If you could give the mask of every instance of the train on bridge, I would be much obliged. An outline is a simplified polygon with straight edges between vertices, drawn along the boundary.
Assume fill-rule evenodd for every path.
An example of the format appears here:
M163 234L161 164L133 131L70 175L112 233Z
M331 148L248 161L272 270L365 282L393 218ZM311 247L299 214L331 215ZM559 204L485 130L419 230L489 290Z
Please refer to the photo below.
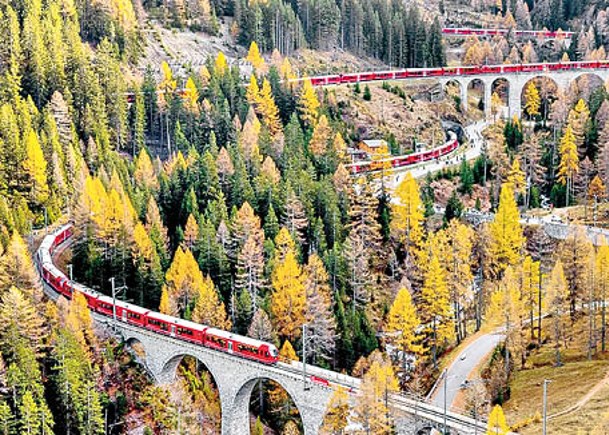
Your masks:
M609 69L609 60L601 60L599 61L589 61L546 63L512 64L463 66L428 68L416 68L386 71L355 73L350 73L334 75L314 76L309 78L313 86L322 86L348 84L365 82L442 77L456 77L481 75L531 73L545 73L584 70ZM300 78L293 81L301 81L306 79Z
M111 297L104 295L71 280L60 270L56 267L53 261L54 250L73 236L73 224L66 224L55 232L46 236L42 242L36 253L36 264L43 279L53 290L71 300L75 292L82 294L86 298L88 307L92 312L161 334L220 351L266 364L276 364L279 359L278 351L275 345L262 341L239 335L156 312L133 304L121 301L116 301ZM312 379L313 382L320 383L328 382L322 379Z
M472 28L458 28L449 27L441 29L444 35L461 36L507 36L511 31L514 36L547 39L561 39L559 38L569 39L573 37L574 32L570 31L564 31L560 30L556 31L544 30L530 30L508 29L504 28L494 29Z

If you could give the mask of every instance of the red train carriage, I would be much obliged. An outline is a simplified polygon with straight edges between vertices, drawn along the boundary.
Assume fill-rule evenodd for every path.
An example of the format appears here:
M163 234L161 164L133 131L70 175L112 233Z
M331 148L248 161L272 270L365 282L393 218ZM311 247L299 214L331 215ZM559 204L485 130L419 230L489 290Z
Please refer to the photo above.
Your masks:
M150 310L131 304L121 301L116 301L116 318L123 322L133 324L138 326L145 327L147 316ZM100 295L93 302L94 306L93 309L99 313L113 318L113 300L110 296Z
M205 346L229 353L238 355L245 358L260 361L269 364L275 364L278 360L278 350L274 345L257 340L233 334L229 332L214 328L208 328L205 332Z
M146 328L158 333L200 344L204 344L204 337L207 326L155 312L149 311L146 317Z

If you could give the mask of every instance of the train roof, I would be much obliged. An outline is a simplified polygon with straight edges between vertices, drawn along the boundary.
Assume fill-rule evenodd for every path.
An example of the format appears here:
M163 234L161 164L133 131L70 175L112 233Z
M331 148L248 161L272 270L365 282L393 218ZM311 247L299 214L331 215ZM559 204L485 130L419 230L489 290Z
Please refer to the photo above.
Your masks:
M206 332L207 335L213 335L222 338L234 340L239 342L253 346L258 347L264 344L268 345L270 347L275 347L272 344L245 336L234 334L230 332L215 328L208 328Z
M125 309L129 310L136 313L144 315L151 311L150 310L124 301L116 300L116 306ZM101 295L96 298L100 301L105 302L111 305L114 303L112 297L105 295Z
M160 320L165 322L174 324L194 329L204 331L209 328L205 325L186 320L178 318L164 314L153 311L148 311L148 317L156 320Z

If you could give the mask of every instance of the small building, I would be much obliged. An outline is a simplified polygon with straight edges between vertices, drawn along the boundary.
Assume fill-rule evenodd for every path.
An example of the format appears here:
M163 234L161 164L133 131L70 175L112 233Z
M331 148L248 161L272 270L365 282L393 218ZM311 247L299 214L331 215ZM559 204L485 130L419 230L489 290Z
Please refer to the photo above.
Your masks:
M388 145L386 141L381 139L376 140L369 139L360 141L358 145L359 150L367 154L370 159L372 159L384 156L389 156L390 154Z

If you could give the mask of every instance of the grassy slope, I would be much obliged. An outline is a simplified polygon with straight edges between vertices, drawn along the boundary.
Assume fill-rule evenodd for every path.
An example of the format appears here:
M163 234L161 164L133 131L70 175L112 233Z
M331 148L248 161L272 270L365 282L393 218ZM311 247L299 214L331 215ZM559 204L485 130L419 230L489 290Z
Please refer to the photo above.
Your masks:
M531 368L519 371L514 375L511 384L512 397L504 406L509 423L513 425L542 413L542 387L544 379L551 379L552 383L548 386L548 414L551 415L567 409L582 399L593 387L604 379L609 371L609 355L598 355L592 360L587 360L586 337L586 320L584 317L571 328L571 341L568 348L562 351L563 367L553 367L555 355L551 342L529 358L528 364ZM563 435L586 433L599 424L609 407L609 387L605 386L597 391L583 407L566 415L551 419L548 423L548 432ZM541 422L535 422L519 430L520 434L541 434ZM549 323L545 330L549 331Z

